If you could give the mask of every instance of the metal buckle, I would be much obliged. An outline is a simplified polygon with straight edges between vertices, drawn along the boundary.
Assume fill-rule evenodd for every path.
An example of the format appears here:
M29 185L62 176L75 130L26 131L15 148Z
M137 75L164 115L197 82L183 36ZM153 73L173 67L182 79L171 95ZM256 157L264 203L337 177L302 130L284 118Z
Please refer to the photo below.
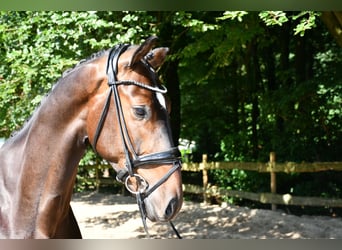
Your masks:
M133 176L127 176L125 180L125 186L128 191L133 194L144 193L145 193L149 186L147 182L143 177L138 174L133 174ZM134 191L130 185L132 186L134 184L130 184L129 181L132 179L130 178L135 178L136 183L134 185L137 185L137 187Z

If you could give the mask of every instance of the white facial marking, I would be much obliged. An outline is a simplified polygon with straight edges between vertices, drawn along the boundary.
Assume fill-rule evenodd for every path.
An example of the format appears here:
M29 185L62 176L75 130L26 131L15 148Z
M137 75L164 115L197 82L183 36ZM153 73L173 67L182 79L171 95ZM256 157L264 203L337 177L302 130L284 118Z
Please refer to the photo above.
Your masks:
M164 95L161 93L157 92L156 95L157 98L161 106L165 109L166 109L166 101Z

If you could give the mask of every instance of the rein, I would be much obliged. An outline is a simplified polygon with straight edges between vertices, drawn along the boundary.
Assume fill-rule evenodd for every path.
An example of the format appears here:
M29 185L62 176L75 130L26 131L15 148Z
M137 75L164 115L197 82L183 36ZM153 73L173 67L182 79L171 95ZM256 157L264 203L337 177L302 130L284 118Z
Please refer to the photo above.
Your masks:
M126 44L120 44L111 49L108 58L106 71L108 78L109 91L94 135L93 144L94 151L96 152L96 145L103 127L104 121L107 115L109 109L112 93L115 108L116 110L120 133L122 141L126 160L125 163L125 169L119 170L116 177L117 180L125 184L125 186L129 192L135 195L146 234L150 237L147 227L146 220L146 213L144 201L149 195L161 185L177 170L181 167L180 158L180 153L177 147L173 147L168 150L160 152L142 155L137 154L129 137L128 132L118 91L118 85L134 85L158 93L166 93L167 89L163 86L152 86L132 80L125 80L121 81L117 79L118 63L119 56L130 46ZM172 168L155 184L150 188L148 183L141 175L134 173L134 168L135 168L145 165L152 165L155 164L173 164ZM132 180L134 178L138 186L136 190L133 190L129 185ZM170 220L169 222L172 228L179 239L182 239L172 222Z

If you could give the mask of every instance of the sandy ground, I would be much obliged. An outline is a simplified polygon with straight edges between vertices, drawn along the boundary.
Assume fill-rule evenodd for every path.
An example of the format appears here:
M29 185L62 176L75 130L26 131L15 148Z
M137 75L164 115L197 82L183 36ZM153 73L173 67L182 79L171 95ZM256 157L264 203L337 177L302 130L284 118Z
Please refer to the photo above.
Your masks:
M342 239L342 218L334 218L323 216L296 216L287 214L281 211L275 211L260 209L253 209L228 205L229 206L208 205L190 202L185 202L181 211L177 217L173 222L184 239L295 239L299 238L320 239ZM134 198L125 196L94 193L84 193L80 194L75 194L71 203L82 233L84 239L115 239L146 238L139 212ZM148 228L152 238L177 238L168 223L153 223L148 221Z

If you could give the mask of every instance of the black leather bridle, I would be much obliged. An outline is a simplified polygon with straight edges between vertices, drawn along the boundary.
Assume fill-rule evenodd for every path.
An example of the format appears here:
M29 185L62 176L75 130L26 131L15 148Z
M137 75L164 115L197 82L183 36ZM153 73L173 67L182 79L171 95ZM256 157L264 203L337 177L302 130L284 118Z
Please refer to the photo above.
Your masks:
M96 153L96 146L106 117L109 109L112 94L113 94L114 104L116 111L122 141L125 155L125 168L117 172L117 180L125 184L127 190L136 196L137 201L139 208L145 231L149 237L146 222L146 213L144 201L149 195L161 185L176 171L181 168L180 153L177 147L173 147L168 150L160 152L142 155L138 155L135 150L129 136L118 91L118 85L134 85L154 92L163 94L167 92L166 88L161 85L152 86L132 80L125 80L121 81L117 79L118 65L118 60L120 56L129 46L128 44L120 44L111 49L108 57L106 73L107 73L109 89L108 93L97 127L92 144ZM154 165L157 164L173 164L170 169L157 183L150 187L147 181L140 175L134 172L135 168L145 165ZM131 178L134 178L138 186L135 190L130 187ZM179 234L171 221L170 224L179 239L181 238ZM147 61L143 61L144 64L148 65Z

